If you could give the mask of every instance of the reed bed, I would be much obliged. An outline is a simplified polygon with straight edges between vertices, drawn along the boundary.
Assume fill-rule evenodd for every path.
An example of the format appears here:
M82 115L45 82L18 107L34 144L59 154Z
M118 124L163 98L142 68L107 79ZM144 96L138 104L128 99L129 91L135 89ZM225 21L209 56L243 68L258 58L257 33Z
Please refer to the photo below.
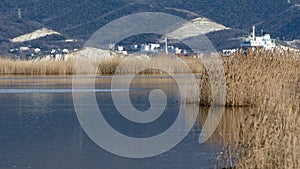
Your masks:
M201 61L197 59L187 58L183 58L182 60L177 57L171 57L167 55L161 54L161 55L149 58L143 57L145 58L131 58L127 59L120 65L118 70L114 73L119 74L171 74L198 73L202 73L204 72L204 68L199 65L201 65Z
M266 97L271 96L270 94L275 91L281 89L282 86L285 86L285 90L291 90L290 86L296 85L300 78L300 61L296 54L287 52L282 53L274 51L262 51L249 52L247 56L239 53L232 56L223 58L223 66L225 71L227 96L226 103L227 106L250 106L261 105ZM211 92L209 78L206 72L201 76L203 80L200 102L205 105L209 105L211 102Z
M19 60L15 61L13 60L0 58L0 75L69 75L73 74L74 70L75 61L35 61L37 62L31 61Z
M296 83L300 76L300 61L296 54L291 52L269 51L257 50L246 55L239 53L229 57L224 57L222 61L226 79L226 89L227 93L226 100L226 106L253 106L262 104L265 97L269 96L271 92L278 89L282 86L286 86L286 90L290 90L288 86ZM170 57L162 54L154 57L139 56L138 58L130 57L125 59L120 57L109 58L98 62L97 60L93 63L98 70L97 75L127 74L131 73L136 74L165 74L169 73L178 74L183 74L188 72L186 68L182 64L181 60L176 57ZM6 59L0 59L0 75L70 75L74 74L74 70L75 60L61 61L46 61L48 62L39 61L35 62L31 61L14 61ZM210 105L212 101L211 94L211 87L210 78L203 63L197 58L181 58L198 79L197 82L201 90L200 98L197 100L203 105ZM165 71L153 68L154 67L163 68ZM75 73L89 73L82 71L78 71ZM81 64L85 67L90 67L89 65ZM221 76L217 71L217 78ZM190 84L192 87L196 84Z
M153 66L157 67L161 67L168 70L169 73L187 73L186 69L182 68L182 66L177 58L169 58L166 56L159 56L159 57L136 59L131 59L121 66L120 67L120 71L116 72L117 67L126 59L122 58L109 58L96 63L98 67L97 75L102 75L125 74L131 73L140 74L160 74L167 73L160 70L151 68ZM69 60L65 61L64 60L56 61L53 60L49 61L42 61L20 60L13 60L5 58L0 58L0 75L73 75L75 72L75 67L76 59ZM201 67L199 67L200 61L193 59L186 58L186 63L191 69L193 73L198 73L202 72ZM135 71L141 68L149 68L141 72ZM84 74L86 72L79 72ZM88 66L87 64L83 66Z
M299 59L295 53L286 52L284 53L276 53L256 51L251 53L246 57L238 54L229 58L225 58L223 64L226 71L227 87L228 91L227 104L241 106L252 105L252 111L245 116L231 131L239 135L235 135L228 140L228 136L224 136L224 141L227 145L222 155L218 158L224 166L241 169L273 169L275 168L296 169L300 168L300 78ZM226 65L235 65L227 68Z
M220 164L219 166L227 166L239 169L296 169L300 168L300 92L287 93L285 89L281 88L266 98L262 104L253 109L254 110L244 116L235 126L231 132L234 133L234 137L230 137L228 141L228 136L224 136L224 141L227 145L222 155L220 155L218 159Z

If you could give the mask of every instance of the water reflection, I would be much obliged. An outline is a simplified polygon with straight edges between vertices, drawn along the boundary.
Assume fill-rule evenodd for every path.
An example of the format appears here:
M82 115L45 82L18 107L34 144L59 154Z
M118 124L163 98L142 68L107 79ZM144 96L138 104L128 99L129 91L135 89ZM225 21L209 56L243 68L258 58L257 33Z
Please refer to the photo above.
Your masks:
M119 157L111 154L98 147L85 133L82 129L77 119L73 106L72 97L71 93L49 93L20 93L0 94L0 146L1 151L0 156L0 168L29 168L38 169L43 168L48 169L61 168L70 169L83 168L87 169L97 168L116 169L122 168L126 169L143 168L172 168L176 169L197 168L213 168L216 162L216 157L223 149L223 145L237 140L239 131L239 125L252 110L245 108L227 108L224 113L217 129L209 140L203 144L198 143L199 135L201 131L201 127L207 118L209 107L200 107L195 104L187 104L185 116L185 128L179 129L177 132L193 127L187 137L178 145L169 151L156 157L138 160ZM148 95L152 88L159 88L165 91L168 96L168 110L165 117L161 119L162 124L157 123L155 131L160 132L168 127L172 123L178 109L178 89L173 80L169 78L156 77L152 78L147 77L145 78L135 78L131 85L131 88L137 88L145 90L135 90L130 93L132 103L138 110L146 110L149 106ZM71 78L67 77L63 78L46 77L40 78L27 78L21 77L15 79L11 78L1 79L0 84L1 89L15 88L56 89L58 88L71 89ZM110 97L108 93L97 93L97 99L99 103L103 108L108 120L115 122L114 127L124 133L135 135L148 136L150 131L154 134L150 126L142 126L136 127L133 123L124 128L121 121L114 121L117 115ZM104 77L98 77L96 86L100 89L109 88L110 78ZM193 116L193 111L199 111L198 117ZM197 117L197 123L192 122Z
M217 140L222 136L226 134L229 143L230 142L238 139L239 129L241 123L244 122L245 118L249 115L251 115L254 110L255 112L255 109L250 107L226 107L226 108L223 114L218 127L212 138L211 137L210 141ZM200 107L199 112L199 124L203 124L207 118L209 107Z

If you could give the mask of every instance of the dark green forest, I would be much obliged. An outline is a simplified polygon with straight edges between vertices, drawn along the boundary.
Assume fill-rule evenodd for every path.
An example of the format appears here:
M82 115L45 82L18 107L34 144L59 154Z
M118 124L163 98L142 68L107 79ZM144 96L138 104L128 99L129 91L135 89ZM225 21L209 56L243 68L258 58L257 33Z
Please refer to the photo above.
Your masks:
M8 39L24 34L42 27L46 27L60 32L65 36L69 38L73 38L85 40L103 25L122 16L139 12L144 12L148 11L157 12L164 12L176 15L188 19L192 19L200 16L208 18L240 32L249 32L252 25L256 25L259 30L262 29L272 34L273 38L285 39L287 40L300 39L300 8L297 4L300 0L291 0L291 4L286 0L227 0L134 0L66 0L62 1L58 0L28 0L24 1L16 0L2 0L0 4L0 11L1 15L0 26L0 43L7 43ZM184 9L198 14L198 16L194 16L187 13L176 10L177 9ZM18 9L21 9L22 14L22 18L18 20ZM228 33L231 35L237 34L231 32Z

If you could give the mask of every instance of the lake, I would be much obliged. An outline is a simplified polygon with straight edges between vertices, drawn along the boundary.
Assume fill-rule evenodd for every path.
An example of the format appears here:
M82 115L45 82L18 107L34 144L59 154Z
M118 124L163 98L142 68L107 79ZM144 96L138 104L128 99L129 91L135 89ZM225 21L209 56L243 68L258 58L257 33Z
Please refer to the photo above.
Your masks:
M208 113L209 108L191 104L187 105L192 108L197 107L198 117L189 117L190 108L186 108L186 125L192 127L188 134L180 143L170 150L162 154L153 157L138 159L127 158L115 155L98 146L87 134L82 128L77 118L73 103L72 90L72 76L47 76L43 77L7 76L0 79L0 168L6 169L10 168L31 169L92 169L96 168L111 169L154 169L189 169L214 168L217 164L217 156L223 154L224 145L238 137L237 129L240 121L242 121L247 110L239 108L226 109L217 129L209 140L203 144L198 143L199 135ZM114 129L127 136L138 138L147 138L162 133L172 125L178 114L180 103L180 93L175 81L171 77L162 76L141 76L134 79L130 86L129 95L132 103L137 110L146 111L151 107L148 98L150 92L154 89L162 89L167 97L167 103L165 111L155 122L142 124L134 123L122 118L115 107L110 92L111 76L98 76L95 81L97 102L105 118ZM192 123L192 118L197 118L196 123ZM177 129L179 133L185 129Z

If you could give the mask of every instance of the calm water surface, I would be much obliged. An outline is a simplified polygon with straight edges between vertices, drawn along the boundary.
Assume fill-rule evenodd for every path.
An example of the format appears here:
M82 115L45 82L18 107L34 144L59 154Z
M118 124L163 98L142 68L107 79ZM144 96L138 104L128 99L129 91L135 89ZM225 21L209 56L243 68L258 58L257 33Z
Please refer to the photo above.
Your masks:
M107 152L95 144L86 134L81 127L78 120L74 109L71 90L72 88L72 77L51 77L0 77L0 169L18 168L23 169L93 169L97 168L104 169L182 169L213 168L216 164L216 158L218 154L222 153L222 149L223 142L220 136L225 133L229 133L236 128L237 122L241 119L233 114L236 110L228 110L224 115L219 127L211 139L204 144L198 144L198 138L201 130L201 126L204 122L209 108L200 108L197 123L195 124L190 124L188 115L187 111L187 125L192 125L193 127L186 138L179 144L168 152L155 157L143 159L132 159L120 157ZM149 109L150 105L148 99L149 92L153 89L162 89L168 97L167 108L163 115L153 123L145 124L140 124L132 123L121 118L113 104L109 90L110 86L110 77L97 77L96 82L96 95L98 103L106 119L111 125L115 129L124 134L134 137L149 137L160 133L167 129L176 119L179 108L179 90L175 82L172 78L148 77L141 77L135 78L131 85L130 96L132 102L136 109L143 111Z

